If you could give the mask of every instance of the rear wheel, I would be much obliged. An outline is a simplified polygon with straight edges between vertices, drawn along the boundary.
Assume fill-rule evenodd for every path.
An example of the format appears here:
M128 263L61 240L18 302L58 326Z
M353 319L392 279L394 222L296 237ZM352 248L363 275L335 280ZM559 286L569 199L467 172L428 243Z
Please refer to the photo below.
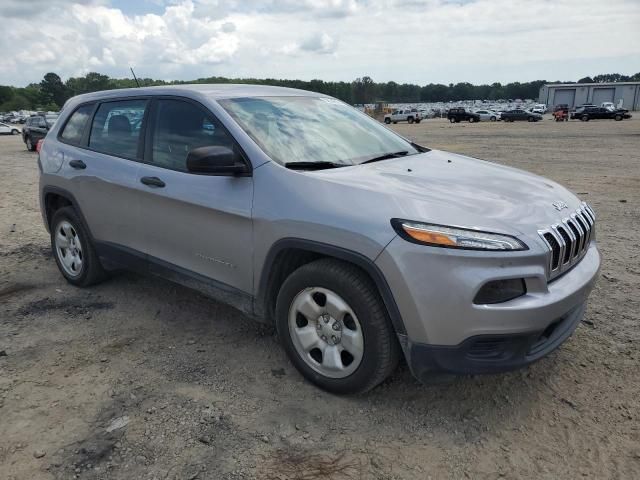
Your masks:
M56 262L61 273L69 283L82 287L88 286L104 280L106 276L87 231L73 207L63 207L55 212L51 222L51 244Z
M322 388L331 392L345 394L365 392L376 386L392 373L398 363L399 347L385 308L373 282L358 267L333 259L322 259L302 266L286 279L278 295L276 306L276 327L283 346L291 361L304 377Z
M19 135L20 133L20 131L16 129L14 129L11 131L12 135Z
M385 118L384 121L385 124L390 124L391 122L390 118Z
M456 122L455 118L451 117L453 118L449 118L450 123L454 123Z

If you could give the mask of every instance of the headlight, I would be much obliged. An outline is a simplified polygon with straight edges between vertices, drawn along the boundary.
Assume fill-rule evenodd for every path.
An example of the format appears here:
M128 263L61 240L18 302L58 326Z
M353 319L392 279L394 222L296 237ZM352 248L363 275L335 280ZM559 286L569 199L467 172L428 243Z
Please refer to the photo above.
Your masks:
M473 250L514 251L527 250L528 248L525 244L516 238L508 235L439 225L416 222L399 219L392 219L391 224L398 234L406 240L415 243L446 248L451 248Z

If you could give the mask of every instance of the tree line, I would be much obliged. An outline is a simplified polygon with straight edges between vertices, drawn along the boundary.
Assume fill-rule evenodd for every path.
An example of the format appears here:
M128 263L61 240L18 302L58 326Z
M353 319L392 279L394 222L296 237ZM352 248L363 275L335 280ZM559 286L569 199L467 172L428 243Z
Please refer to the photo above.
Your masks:
M351 82L314 80L306 81L301 80L211 77L201 78L191 81L167 81L144 78L138 79L140 86L144 86L197 83L248 83L296 88L330 95L352 104L362 104L380 101L395 103L442 102L464 100L537 99L541 85L549 83L575 83L640 81L640 72L630 76L615 73L585 77L575 82L549 82L545 80L537 80L529 82L497 83L476 85L466 82L445 85L432 83L421 86L416 84L389 82L378 83L368 76L358 78ZM30 84L26 87L0 86L0 111L29 110L59 110L68 99L76 95L102 90L137 87L136 80L128 78L114 78L95 72L91 72L81 77L71 77L64 81L56 73L50 72L45 75L41 82Z

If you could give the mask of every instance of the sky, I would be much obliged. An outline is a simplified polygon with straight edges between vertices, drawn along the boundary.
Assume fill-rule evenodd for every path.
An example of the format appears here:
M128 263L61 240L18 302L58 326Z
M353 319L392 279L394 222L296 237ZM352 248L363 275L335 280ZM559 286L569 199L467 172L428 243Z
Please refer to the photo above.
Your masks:
M640 0L130 0L0 0L0 84L19 86L40 81L46 72L56 72L64 79L94 71L120 78L130 76L129 67L134 67L137 76L169 80L185 80L212 76L336 80L348 81L367 75L378 82L391 81L421 84L469 82L473 84L537 80L572 80L601 73L633 74L640 71Z

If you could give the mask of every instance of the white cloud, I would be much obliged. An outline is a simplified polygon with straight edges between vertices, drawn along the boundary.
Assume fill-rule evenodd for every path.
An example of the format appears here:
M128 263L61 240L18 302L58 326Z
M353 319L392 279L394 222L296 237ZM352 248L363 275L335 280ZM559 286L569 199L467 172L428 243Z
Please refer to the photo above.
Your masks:
M129 75L128 65L134 65L139 76L170 79L190 79L212 75L341 80L369 75L378 81L392 80L417 83L469 81L473 83L538 79L571 79L611 71L628 74L640 71L640 2L633 0L554 0L306 0L160 0L153 13L136 14L113 7L112 0L33 0L38 8L25 8L23 0L3 0L0 4L3 32L0 38L0 84L22 85L40 80L47 71L57 72L64 78L93 70L120 77Z

